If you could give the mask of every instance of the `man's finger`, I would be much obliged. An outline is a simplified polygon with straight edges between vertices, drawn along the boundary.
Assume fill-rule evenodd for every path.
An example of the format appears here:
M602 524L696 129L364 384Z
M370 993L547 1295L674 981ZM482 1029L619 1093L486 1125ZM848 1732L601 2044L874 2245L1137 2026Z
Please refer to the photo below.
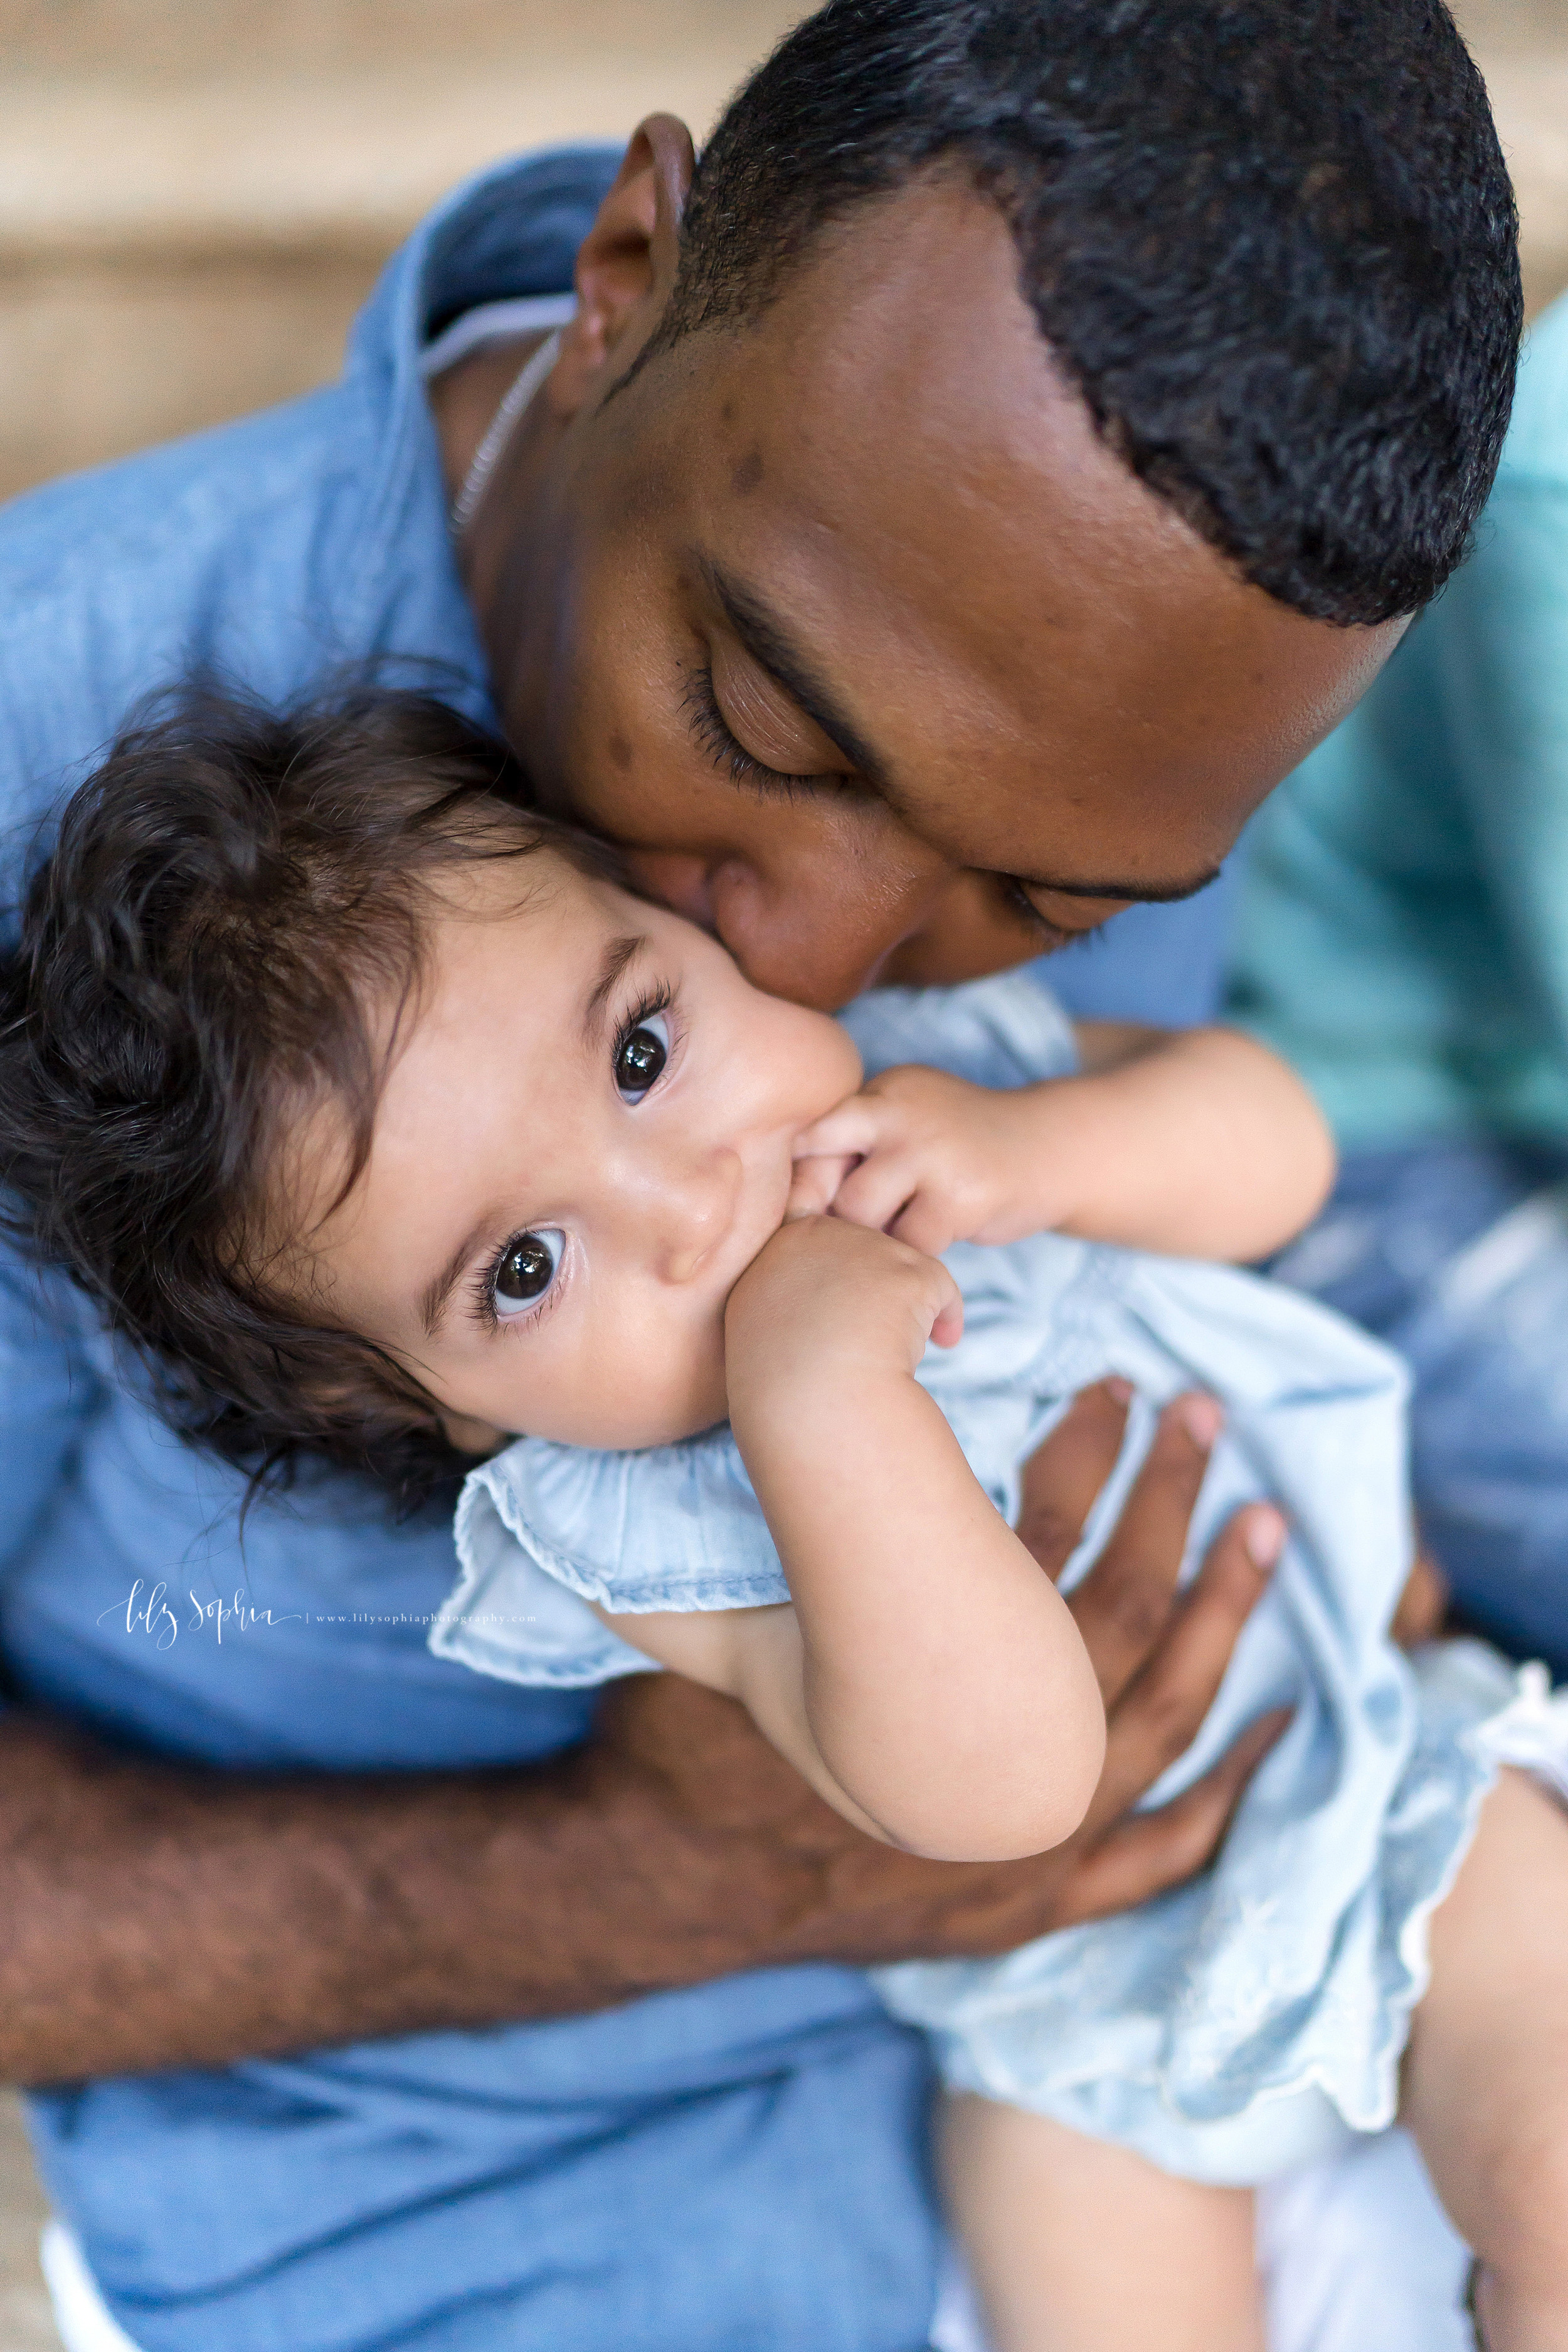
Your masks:
M1118 1521L1100 1555L1069 1598L1069 1605L1096 1669L1107 1707L1111 1708L1154 1649L1169 1620L1193 1513L1222 1416L1214 1400L1195 1393L1179 1398L1163 1410L1153 1440Z
M1059 1891L1057 1925L1064 1926L1130 1908L1185 1882L1212 1861L1227 1832L1238 1803L1258 1765L1290 1721L1288 1710L1265 1715L1248 1727L1211 1770L1181 1795L1152 1813L1128 1816L1087 1846L1072 1874Z
M1412 1649L1436 1638L1442 1630L1447 1612L1451 1592L1447 1580L1430 1554L1418 1549L1407 1580L1395 1609L1390 1630L1392 1639L1403 1648Z
M1114 1468L1123 1441L1132 1390L1126 1381L1106 1380L1080 1392L1024 1467L1017 1535L1047 1576L1058 1577L1080 1538L1090 1509Z
M1256 1503L1237 1512L1215 1540L1191 1587L1179 1600L1163 1637L1110 1713L1106 1764L1090 1817L1110 1822L1142 1797L1165 1769L1188 1749L1213 1704L1243 1626L1264 1591L1283 1543L1286 1525L1274 1506Z

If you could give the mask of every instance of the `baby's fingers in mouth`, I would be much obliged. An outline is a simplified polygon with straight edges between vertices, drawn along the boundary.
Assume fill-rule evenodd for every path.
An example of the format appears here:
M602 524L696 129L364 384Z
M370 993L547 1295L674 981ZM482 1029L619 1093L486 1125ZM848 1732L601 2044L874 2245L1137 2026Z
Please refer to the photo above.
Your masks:
M785 1213L785 1222L829 1212L847 1174L857 1162L856 1155L841 1153L819 1154L795 1159Z

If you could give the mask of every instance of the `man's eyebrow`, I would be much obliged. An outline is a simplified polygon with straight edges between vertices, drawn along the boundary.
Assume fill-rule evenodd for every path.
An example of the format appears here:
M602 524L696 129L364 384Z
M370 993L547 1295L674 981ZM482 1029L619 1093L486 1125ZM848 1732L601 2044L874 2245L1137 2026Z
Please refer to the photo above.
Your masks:
M495 1223L494 1212L488 1212L465 1236L447 1262L420 1296L419 1307L422 1325L426 1338L435 1338L444 1318L453 1292L465 1271Z
M1015 876L1009 877L1027 889L1072 898L1122 900L1134 903L1172 904L1193 898L1219 878L1222 868L1215 865L1194 879L1167 883L1112 879L1080 881L1045 877Z
M837 704L831 691L791 637L785 625L755 589L733 578L716 560L699 552L695 564L742 646L789 694L853 765L858 775L880 791L887 788L886 768ZM1041 877L1010 876L1028 887L1075 898L1159 904L1175 903L1195 896L1217 878L1221 869L1215 865L1192 878L1164 884L1118 879L1074 881Z
M712 559L700 554L695 561L704 581L722 609L732 631L751 657L781 685L868 783L879 789L887 782L884 764L846 715L831 690L789 634L787 627L756 590L736 580Z
M596 982L584 1005L582 1032L585 1043L592 1046L601 1032L605 1006L622 977L634 960L649 944L645 935L628 935L609 940L601 962Z

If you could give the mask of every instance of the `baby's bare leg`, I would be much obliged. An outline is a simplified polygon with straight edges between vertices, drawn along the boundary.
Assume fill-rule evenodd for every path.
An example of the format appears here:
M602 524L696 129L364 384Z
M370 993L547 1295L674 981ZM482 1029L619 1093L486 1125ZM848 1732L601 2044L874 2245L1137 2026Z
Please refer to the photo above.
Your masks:
M1452 1894L1433 1920L1431 1987L1416 2012L1405 2063L1402 2118L1415 2134L1438 2194L1482 2265L1477 2305L1489 2352L1563 2352L1568 2332L1568 1814L1531 1780L1507 1771L1484 1809L1479 1830Z
M1254 2254L1252 2195L1249 2191L1208 2188L1166 2175L1132 2152L1080 2135L1047 2119L967 2095L948 2100L940 2135L950 2212L962 2236L995 2352L1262 2352L1264 2337Z

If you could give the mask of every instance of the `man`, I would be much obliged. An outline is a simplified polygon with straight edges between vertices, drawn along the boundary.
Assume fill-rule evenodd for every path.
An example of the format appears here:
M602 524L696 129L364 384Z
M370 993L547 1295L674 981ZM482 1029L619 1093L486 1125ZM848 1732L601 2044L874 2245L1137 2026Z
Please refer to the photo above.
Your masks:
M1508 442L1476 552L1355 714L1307 763L1258 824L1241 904L1234 988L1237 1012L1303 1068L1332 1118L1346 1159L1333 1202L1278 1270L1367 1324L1411 1359L1415 1478L1422 1525L1466 1621L1519 1656L1540 1656L1568 1675L1568 1396L1561 1372L1568 1287L1568 304L1560 302L1533 326Z
M195 661L284 697L342 661L438 665L456 700L504 719L546 798L622 840L648 887L711 923L757 980L831 1004L878 977L943 981L1016 961L1124 906L1199 888L1258 799L1348 709L1463 548L1506 418L1519 306L1510 197L1479 82L1436 0L1263 5L1163 0L838 0L784 45L715 137L683 225L690 143L668 118L645 124L619 168L577 154L503 168L452 200L395 262L359 329L343 384L269 417L21 502L0 532L8 602L0 774L14 815L42 812L139 695ZM448 2346L913 2352L931 2324L937 2236L925 2187L922 2060L839 1961L993 1948L1173 1884L1210 1853L1258 1742L1163 1816L1128 1813L1201 1718L1258 1580L1226 1538L1179 1612L1169 1596L1212 1423L1201 1401L1173 1413L1079 1611L1112 1706L1108 1771L1089 1831L1060 1853L995 1872L919 1867L830 1822L722 1706L669 1680L631 1690L588 1745L583 1707L441 1668L422 1640L453 1565L441 1513L391 1530L350 1484L322 1476L235 1528L235 1486L164 1437L85 1315L12 1268L5 1345L4 1641L22 1704L1 1727L5 2054L18 2079L77 2081L34 2102L44 2172L121 2328L145 2352ZM1045 1566L1060 1564L1116 1452L1121 1415L1103 1393L1082 1400L1032 1477L1027 1533ZM507 441L493 423L538 337L487 350L480 306L561 296L577 247L577 308L549 376ZM473 516L453 562L447 500Z

